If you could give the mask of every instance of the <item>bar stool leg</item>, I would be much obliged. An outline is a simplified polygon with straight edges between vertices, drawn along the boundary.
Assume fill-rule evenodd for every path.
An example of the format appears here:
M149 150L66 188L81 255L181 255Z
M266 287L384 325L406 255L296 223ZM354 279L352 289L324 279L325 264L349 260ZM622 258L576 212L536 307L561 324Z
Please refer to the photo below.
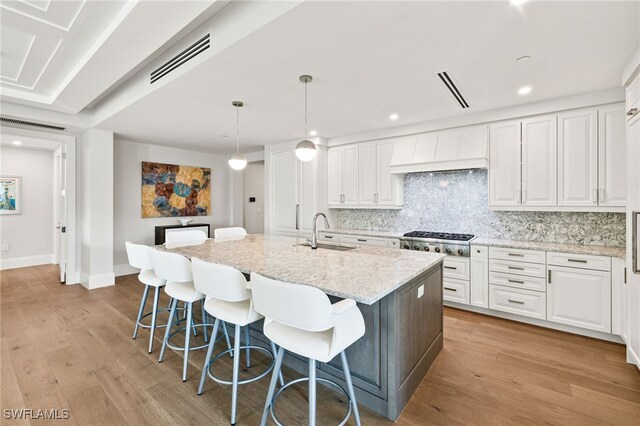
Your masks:
M174 318L178 302L177 298L172 300L170 315L168 320L161 350L159 358L159 362L162 362L171 330L172 323Z
M206 356L202 372L197 394L200 395L202 394L207 372L213 351L215 344L220 320L216 318L213 329Z
M151 317L151 323L149 343L148 354L152 353L153 349L154 335L156 324L158 307L160 292L160 288L156 287L155 289L153 305L153 311Z
M340 355L348 391L356 424L357 426L361 425L358 408L354 391L352 381L348 364L345 352L343 351Z
M183 368L182 381L186 382L187 378L188 360L189 356L190 340L191 335L189 331L192 329L193 317L193 303L188 303L187 308L187 324L185 332L185 340L184 355Z
M316 426L316 361L312 359L309 359L309 426Z
M251 365L250 358L250 347L249 349L250 341L250 332L249 325L247 325L245 329L245 336L246 346L247 344L245 360L246 369L249 369Z
M228 349L231 349L232 347L231 345L226 322L222 321L223 329L224 334ZM233 358L233 351L234 350L230 351L230 358Z
M150 286L146 285L145 286L142 297L136 322L134 329L133 335L133 339L136 339L140 323L143 313L147 298L148 298L149 288Z
M274 343L271 340L271 346L272 352L274 357L276 357L278 352ZM284 386L284 382L283 377L281 371L279 373L279 381L281 386Z
M204 299L201 299L200 304L201 304L201 308L202 324L207 324L208 324L206 310L205 312L204 303ZM208 339L207 326L205 325L203 328L204 338L204 342L207 343Z
M271 406L276 386L278 380L278 376L281 375L281 368L284 355L284 348L280 347L277 353L275 364L273 369L272 376L266 400L260 425L265 426L266 424L270 406Z
M236 356L235 355L233 363L232 393L231 421L231 425L235 425L236 421L237 400L238 382L240 356ZM235 325L234 346L234 353L237 355L239 354L241 343L240 341L241 337L241 328L239 325Z

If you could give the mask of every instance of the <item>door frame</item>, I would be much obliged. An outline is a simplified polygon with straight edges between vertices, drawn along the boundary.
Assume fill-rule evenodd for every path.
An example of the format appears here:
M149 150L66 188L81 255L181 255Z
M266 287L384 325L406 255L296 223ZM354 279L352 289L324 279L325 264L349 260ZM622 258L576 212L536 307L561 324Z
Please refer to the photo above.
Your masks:
M21 127L3 126L3 133L9 133L13 135L37 138L60 143L63 147L66 154L66 191L65 195L66 207L67 251L66 280L65 284L69 285L80 283L78 267L77 256L80 252L80 235L78 227L79 221L79 215L77 209L78 186L77 183L77 136L72 134L26 129Z

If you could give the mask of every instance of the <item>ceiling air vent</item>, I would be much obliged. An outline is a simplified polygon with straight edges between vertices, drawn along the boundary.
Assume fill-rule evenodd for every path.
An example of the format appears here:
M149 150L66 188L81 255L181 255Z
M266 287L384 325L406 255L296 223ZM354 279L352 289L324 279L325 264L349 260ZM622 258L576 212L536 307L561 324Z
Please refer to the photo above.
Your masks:
M58 130L62 131L67 128L58 126L41 123L27 121L2 117L0 117L0 122L3 123L26 126L42 128L47 129Z
M206 50L210 47L210 34L207 34L199 40L151 72L150 77L150 84L154 83L177 68Z
M460 92L446 71L436 73L440 79L455 98L460 105L464 109L469 108L469 105Z

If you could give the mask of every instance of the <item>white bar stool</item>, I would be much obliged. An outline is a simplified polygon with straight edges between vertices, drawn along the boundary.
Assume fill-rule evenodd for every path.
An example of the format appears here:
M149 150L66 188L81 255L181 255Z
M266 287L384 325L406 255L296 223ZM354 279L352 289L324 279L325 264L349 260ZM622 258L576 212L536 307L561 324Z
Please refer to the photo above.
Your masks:
M274 411L274 406L277 398L286 388L296 383L309 380L309 425L316 426L316 381L325 382L341 390L350 401L349 410L340 425L345 424L353 411L356 425L361 425L357 404L345 351L348 347L364 335L365 329L363 317L354 300L345 299L332 305L327 295L319 289L304 285L292 284L266 278L256 273L251 273L251 288L255 309L265 317L263 334L280 347L277 355L261 423L265 426L269 411L276 424L281 425ZM285 349L290 352L309 358L309 377L295 380L286 384L275 393L277 375L281 368ZM339 354L341 358L348 395L338 383L316 377L316 361L327 363Z
M166 311L170 309L158 309L160 288L165 287L166 281L155 274L151 256L151 248L145 245L131 243L128 240L125 244L129 264L134 267L140 269L138 277L139 281L145 286L141 300L139 309L133 334L133 339L137 338L139 327L150 329L148 352L152 354L155 329L165 327L165 325L156 325L158 311ZM155 288L152 311L144 314L144 308L151 288ZM151 325L143 324L142 320L151 314Z
M238 239L243 238L248 234L245 229L241 227L229 227L225 228L218 228L214 230L214 240Z
M203 315L203 324L193 324L193 303L204 299L204 295L196 290L192 282L191 264L187 258L178 254L160 251L152 248L152 258L155 274L166 280L165 292L172 298L171 309L159 358L159 363L163 360L165 351L167 346L175 350L184 352L182 381L186 381L187 377L189 351L203 349L207 344L194 347L190 346L191 331L203 326L205 343L208 343L206 327L211 325L206 322L206 315ZM172 325L177 307L178 301L185 302L187 310L186 317L186 326L171 333ZM185 334L185 340L184 347L178 347L170 343L170 338L184 330ZM215 340L216 334L211 339Z
M244 275L239 271L231 267L207 262L194 257L192 261L193 280L197 290L206 295L205 308L208 314L216 318L213 333L217 332L220 321L235 325L233 374L231 382L223 380L213 375L211 371L214 362L232 350L229 349L211 359L215 343L212 339L209 343L197 395L202 395L206 374L219 384L232 384L231 425L235 425L237 407L238 385L250 383L260 379L265 376L273 369L276 350L275 345L271 342L271 351L260 346L251 345L249 335L249 325L264 317L254 310L248 283ZM254 377L239 381L240 353L242 349L246 350L246 367L250 368L250 349L255 349L270 356L272 360L271 364L265 371ZM241 327L245 327L246 345L240 346Z

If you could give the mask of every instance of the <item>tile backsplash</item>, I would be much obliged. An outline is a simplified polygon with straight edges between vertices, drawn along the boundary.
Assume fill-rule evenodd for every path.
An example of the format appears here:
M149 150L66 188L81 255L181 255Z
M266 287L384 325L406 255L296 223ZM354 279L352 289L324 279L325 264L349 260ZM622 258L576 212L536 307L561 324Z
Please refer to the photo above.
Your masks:
M625 213L491 211L488 207L488 181L487 170L476 169L440 172L412 173L405 176L404 192L405 202L402 210L378 210L340 209L337 213L337 228L403 232L422 230L442 232L469 233L483 237L542 242L620 246L625 246Z

